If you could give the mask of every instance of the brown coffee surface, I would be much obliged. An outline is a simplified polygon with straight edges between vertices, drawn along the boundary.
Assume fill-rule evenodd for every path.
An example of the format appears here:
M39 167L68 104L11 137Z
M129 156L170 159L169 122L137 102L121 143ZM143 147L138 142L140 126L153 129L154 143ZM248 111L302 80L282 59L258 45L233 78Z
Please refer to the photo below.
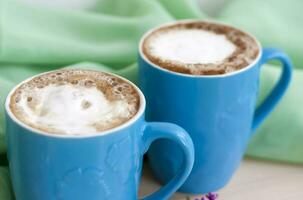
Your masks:
M147 35L144 39L140 48L145 56L148 60L156 65L165 69L179 73L195 75L217 75L230 73L244 68L250 65L258 57L259 51L259 46L255 39L246 33L240 30L230 26L210 22L200 21L195 21L193 22L182 22L160 27L161 28L156 29ZM231 42L235 46L235 50L229 55L225 58L218 62L210 63L189 63L181 62L177 60L168 59L162 56L156 55L153 52L153 43L157 38L169 33L170 34L181 30L201 30L205 31L221 36L225 36L227 40ZM192 50L188 48L188 53ZM185 47L181 46L180 45L180 49ZM195 41L195 37L191 40Z
M121 125L131 119L138 112L140 105L140 96L135 87L123 79L108 73L96 71L77 69L69 69L67 70L60 70L47 73L37 76L22 84L12 93L9 104L10 109L17 119L31 127L48 133L63 134L82 135L98 132L98 133Z

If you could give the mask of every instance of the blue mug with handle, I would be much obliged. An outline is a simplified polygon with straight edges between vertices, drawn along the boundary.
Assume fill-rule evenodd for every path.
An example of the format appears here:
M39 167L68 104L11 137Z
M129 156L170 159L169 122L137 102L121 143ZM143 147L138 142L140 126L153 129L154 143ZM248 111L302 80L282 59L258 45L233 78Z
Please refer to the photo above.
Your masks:
M9 105L12 94L22 83L14 88L7 97L5 106L6 114L6 130L8 158L13 187L16 199L21 200L82 200L86 199L93 200L103 200L107 199L120 200L131 200L138 199L137 195L141 173L141 168L143 155L147 150L152 142L158 139L167 139L177 144L181 148L185 158L182 167L176 175L167 185L151 195L142 199L147 200L151 200L168 199L182 184L186 179L192 168L194 160L193 142L185 130L176 125L170 123L154 122L147 122L144 120L145 104L145 99L141 91L132 83L124 79L135 88L140 96L140 107L136 115L127 122L119 126L99 134L67 135L52 134L35 129L23 123L15 117L11 110Z
M238 167L242 158L251 135L270 113L277 104L285 92L291 79L291 63L287 55L278 49L270 48L261 48L260 43L256 40L259 46L259 55L251 64L243 69L228 74L216 75L191 75L178 73L161 68L150 61L143 53L142 45L145 38L152 32L160 28L180 23L195 22L195 20L185 20L161 26L149 31L142 37L139 49L139 74L140 86L146 98L147 104L146 116L148 120L154 120L174 123L183 127L190 135L194 143L195 151L195 162L192 172L180 190L188 193L199 194L218 190L227 184ZM183 158L179 148L170 141L160 140L152 145L148 153L150 165L156 177L163 183L168 182L177 172L181 165ZM263 103L256 108L256 103L258 95L260 70L263 64L270 60L277 60L281 62L283 70L280 79Z

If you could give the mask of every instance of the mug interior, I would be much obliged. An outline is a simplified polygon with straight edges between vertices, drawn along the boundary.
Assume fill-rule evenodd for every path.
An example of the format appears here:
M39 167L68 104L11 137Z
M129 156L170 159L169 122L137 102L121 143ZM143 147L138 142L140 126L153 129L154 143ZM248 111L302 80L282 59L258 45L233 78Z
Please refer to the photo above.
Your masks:
M29 130L34 133L39 134L40 134L51 137L72 138L84 138L97 136L101 136L109 134L114 133L131 125L137 121L143 114L145 110L146 102L145 98L141 90L133 83L125 78L115 74L101 71L103 72L101 73L106 73L119 78L123 80L129 84L133 86L139 95L140 99L140 105L138 110L136 114L130 119L124 123L120 125L110 129L97 133L73 135L53 133L49 133L32 127L23 122L16 117L11 110L9 105L11 100L12 95L15 91L18 88L23 84L39 76L52 72L60 71L63 69L59 69L59 70L48 71L43 73L38 74L27 79L23 81L17 85L11 90L6 98L5 103L5 111L10 118L6 120L12 120L22 127ZM82 68L81 68L81 70L87 70ZM95 71L93 70L88 70L91 71Z
M249 33L233 26L224 23L208 20L178 20L180 21L171 22L161 25L151 29L144 34L141 38L139 44L139 53L141 58L151 66L158 69L171 74L181 76L192 78L221 78L235 75L243 72L247 70L256 65L256 63L260 60L262 53L262 48L260 43L256 38L256 37ZM243 68L229 73L212 75L197 75L181 73L169 70L159 66L149 60L143 51L143 44L146 38L151 34L159 29L180 24L193 23L197 23L199 22L205 22L207 23L220 25L230 27L237 30L242 32L251 37L256 43L258 47L258 54L254 61L252 62L247 66Z

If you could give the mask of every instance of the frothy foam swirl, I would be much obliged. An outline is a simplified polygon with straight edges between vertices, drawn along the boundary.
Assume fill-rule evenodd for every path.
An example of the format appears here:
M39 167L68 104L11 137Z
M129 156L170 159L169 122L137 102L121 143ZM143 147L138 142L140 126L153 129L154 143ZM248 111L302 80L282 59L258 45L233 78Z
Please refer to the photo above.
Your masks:
M215 75L233 72L248 66L257 58L259 51L259 46L254 38L238 29L225 25L202 21L190 21L186 22L179 22L169 25L163 26L150 32L144 39L140 48L148 60L160 67L173 71L186 74L199 75Z
M35 128L51 133L79 135L77 134L89 134L103 131L117 126L125 122L135 115L138 109L139 103L139 97L137 91L133 86L122 79L106 73L84 70L62 70L41 75L21 85L14 93L11 98L10 107L15 116L23 122Z
M189 64L210 63L216 63L221 62L229 56L234 52L236 48L234 44L227 39L225 35L221 34L216 34L208 31L196 29L181 29L176 31L176 30L167 31L161 34L159 34L150 40L150 53L160 58Z

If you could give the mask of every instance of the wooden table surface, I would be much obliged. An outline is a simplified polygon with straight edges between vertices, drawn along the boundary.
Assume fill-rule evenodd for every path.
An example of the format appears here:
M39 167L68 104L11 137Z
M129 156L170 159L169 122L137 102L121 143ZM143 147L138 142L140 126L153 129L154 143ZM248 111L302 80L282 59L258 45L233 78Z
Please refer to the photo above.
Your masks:
M219 192L219 200L303 200L303 165L296 165L252 159L246 158L229 184ZM143 176L139 196L143 196L150 193L160 186L153 178L149 169L146 166L143 171ZM193 200L195 196L190 196L186 194L176 193L172 199L173 200Z

